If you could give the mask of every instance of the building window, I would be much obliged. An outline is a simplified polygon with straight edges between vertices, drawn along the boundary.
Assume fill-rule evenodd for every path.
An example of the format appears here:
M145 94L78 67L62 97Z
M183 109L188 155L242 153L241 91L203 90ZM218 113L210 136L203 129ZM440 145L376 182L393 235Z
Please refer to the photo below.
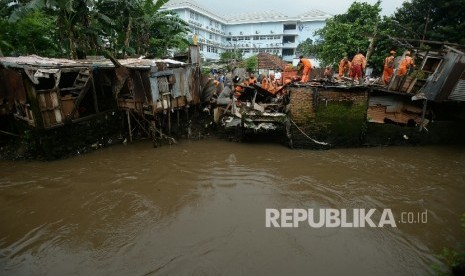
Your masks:
M294 54L294 49L283 49L282 54L284 56L293 56Z
M285 32L287 30L296 30L296 24L286 24L285 26L284 24L284 28Z
M259 40L259 36L255 36L254 35L253 40Z
M295 43L295 36L284 36L283 39L283 43Z
M209 39L213 39L213 36L210 32L209 37Z
M199 20L199 14L195 13L195 20Z
M212 26L213 25L213 21L211 20L210 19L209 25Z
M195 19L195 13L192 11L190 11L190 17L191 19Z

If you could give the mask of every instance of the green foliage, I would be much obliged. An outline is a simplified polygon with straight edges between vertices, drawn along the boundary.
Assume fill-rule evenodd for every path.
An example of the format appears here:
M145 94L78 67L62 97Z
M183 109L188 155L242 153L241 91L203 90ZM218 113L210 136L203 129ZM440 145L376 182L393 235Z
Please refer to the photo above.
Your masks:
M354 2L345 14L337 15L327 21L325 27L315 32L319 37L314 48L318 58L325 64L337 64L345 55L354 56L358 50L366 51L370 43L369 38L375 35L376 28L380 21L380 1L373 5L365 3Z
M220 53L220 62L228 62L232 60L241 61L242 61L243 57L242 55L242 51L238 50L230 52L224 52Z
M308 38L306 40L302 42L298 45L296 50L299 55L310 56L314 56L318 55L318 50L317 46L313 41L312 39Z
M187 31L187 24L175 15L159 12L160 7L169 0L136 0L132 1L112 0L36 0L25 1L0 0L0 47L8 54L16 53L48 55L67 55L73 58L84 57L90 54L101 54L107 50L120 57L133 54L142 55L154 54L158 56L166 55L169 48L178 51L183 51L187 50L188 43L184 36ZM27 38L26 42L19 49L16 44L16 40ZM42 50L39 45L48 48L48 51ZM8 33L16 33L16 37ZM37 16L37 12L44 17ZM31 19L31 14L36 16ZM50 41L54 41L51 46ZM31 26L28 30L27 25Z
M417 34L414 37L430 40L449 42L465 45L465 36L463 31L465 28L465 6L463 0L450 0L446 1L426 0L411 0L403 3L402 7L397 10L393 18L400 24L397 24L396 31L399 37L411 37L413 32Z
M257 70L258 66L258 60L256 55L250 57L245 60L245 65L247 72L255 72Z
M45 56L56 56L61 54L58 46L57 48L55 33L56 18L47 15L40 11L32 11L25 15L16 22L12 23L5 20L0 20L0 46L3 50L5 55L10 56L34 54Z
M438 265L432 266L438 275L449 275L451 271L455 275L463 275L465 267L465 246L463 243L459 243L457 250L445 247L440 254L436 255L440 260L444 262L444 263L450 271L446 271ZM460 221L461 227L465 229L465 212L461 217Z

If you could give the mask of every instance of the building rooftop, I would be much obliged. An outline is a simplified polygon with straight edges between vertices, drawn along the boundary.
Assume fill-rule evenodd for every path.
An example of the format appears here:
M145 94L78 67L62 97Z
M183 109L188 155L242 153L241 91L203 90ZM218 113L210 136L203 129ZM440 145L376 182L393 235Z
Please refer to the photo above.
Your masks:
M302 20L303 19L309 20L322 19L327 19L333 16L325 12L318 10L311 10L297 16L297 18Z
M114 64L110 60L105 58L97 59L74 60L58 58L50 58L33 55L28 56L10 57L0 57L0 66L16 68L35 67L60 68L71 67L84 67L107 68L113 68ZM178 66L185 65L185 63L170 59L153 59L131 58L117 60L122 65L131 68L136 68L140 67L145 68L149 68L156 65L156 63L161 63L170 64L174 66Z
M288 19L288 16L282 14L282 13L271 10L272 11L264 11L248 13L235 14L230 16L226 17L226 20L230 23L238 23L246 21L246 22L255 21L273 20L277 20Z
M171 0L163 6L163 9L189 8L200 11L226 24L237 24L254 23L268 21L286 21L309 20L307 21L316 20L324 20L333 16L323 11L317 10L311 10L296 16L288 16L274 10L254 12L249 12L236 14L226 15L219 15L202 6L194 0Z
M261 69L270 69L274 70L279 69L284 70L288 63L284 61L280 58L274 55L269 54L269 53L262 52L257 55L258 64L259 62L258 67Z
M197 2L193 0L170 0L169 2L162 6L162 9L170 10L173 9L186 8L190 8L194 10L200 11L219 21L223 22L221 23L226 23L226 19L220 15L217 14L209 10Z

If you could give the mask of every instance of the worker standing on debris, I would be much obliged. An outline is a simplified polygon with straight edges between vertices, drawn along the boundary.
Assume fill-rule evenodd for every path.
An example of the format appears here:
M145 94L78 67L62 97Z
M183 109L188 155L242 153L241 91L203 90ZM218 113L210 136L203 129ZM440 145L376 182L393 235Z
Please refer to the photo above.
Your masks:
M262 80L261 86L262 88L271 92L274 92L276 89L277 88L277 84L274 73L270 73L268 77L264 77Z
M309 80L312 68L312 65L310 60L301 55L300 57L299 55L300 62L303 67L302 77L301 82L308 82Z
M366 65L366 59L362 52L362 51L359 50L352 60L351 77L355 80L359 80L359 82L360 84L363 76L363 70L365 69Z
M248 81L248 85L251 86L255 85L256 83L257 85L257 79L255 77L254 73L250 73Z
M390 51L390 56L386 57L384 61L383 80L385 85L388 85L390 81L394 71L394 65L395 53L397 53L393 50Z
M324 74L324 78L326 78L330 80L331 82L332 80L332 76L333 74L330 66L326 66L325 69Z
M341 77L347 77L350 75L351 63L348 59L346 55L340 62L339 65L338 78L341 79L343 78Z
M406 51L405 54L405 56L400 63L397 74L399 76L403 76L407 74L408 70L414 66L413 58L410 55L410 51Z

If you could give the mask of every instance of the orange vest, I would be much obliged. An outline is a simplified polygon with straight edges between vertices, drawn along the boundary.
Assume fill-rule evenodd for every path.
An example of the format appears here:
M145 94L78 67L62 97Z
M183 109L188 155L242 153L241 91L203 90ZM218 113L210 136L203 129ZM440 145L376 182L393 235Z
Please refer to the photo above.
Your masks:
M362 55L364 54L358 54L356 55L355 55L352 61L352 66L357 66L361 65L363 69L366 67L366 58Z

